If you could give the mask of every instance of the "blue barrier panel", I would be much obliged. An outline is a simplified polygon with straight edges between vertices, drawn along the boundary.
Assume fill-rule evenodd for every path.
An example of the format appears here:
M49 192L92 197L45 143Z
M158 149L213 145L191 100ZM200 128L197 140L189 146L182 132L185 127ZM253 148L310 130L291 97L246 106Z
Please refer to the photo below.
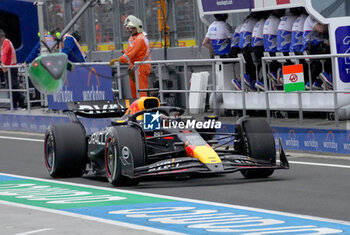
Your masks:
M24 131L33 132L44 133L47 127L52 124L59 123L65 123L69 122L69 121L68 117L62 116L48 116L36 115L38 116L32 115L28 115L8 114L0 114L0 129L4 130L17 131Z
M19 131L24 131L33 132L44 133L49 125L60 123L69 123L70 121L68 117L64 116L44 116L40 115L40 116L29 115L7 114L0 114L0 130ZM109 126L111 124L111 120L107 118L105 119L97 119L83 118L79 118L79 119L85 127L88 134L101 130L105 127Z
M74 72L68 72L67 76L67 80L63 88L55 94L51 95L48 95L48 108L55 110L63 110L67 109L67 102L101 100L108 100L113 101L114 99L112 89L112 75L111 68L106 65L100 65L88 66L82 65L80 66L76 66Z
M278 141L281 137L284 149L289 150L307 151L316 152L341 153L339 154L350 154L350 131L344 130L330 130L326 129L306 128L300 128L282 127L272 126L272 130L275 140L276 148L279 148ZM221 129L217 132L234 133L234 125L230 124L223 124ZM227 140L221 140L219 143L222 144Z
M350 132L345 130L333 130L305 128L294 128L278 127L274 127L273 131L275 139L282 138L285 149L292 150L310 151L319 152L326 152L337 153L350 154Z

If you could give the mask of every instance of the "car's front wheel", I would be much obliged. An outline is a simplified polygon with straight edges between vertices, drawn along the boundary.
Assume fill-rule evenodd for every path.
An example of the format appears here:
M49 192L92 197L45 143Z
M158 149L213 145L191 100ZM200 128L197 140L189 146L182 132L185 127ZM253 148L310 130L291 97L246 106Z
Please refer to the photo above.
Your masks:
M265 120L261 119L246 119L242 124L245 141L246 144L244 148L245 154L250 157L256 160L271 164L276 164L276 154L275 143L271 128ZM250 170L241 170L242 175L246 178L264 178L268 177L272 175L274 171L273 169L263 169Z
M108 136L106 141L105 154L105 165L107 178L110 183L116 186L125 186L136 185L140 182L138 180L131 177L126 176L122 174L123 167L131 167L126 165L131 161L129 158L133 159L132 160L132 172L136 166L137 167L141 166L145 164L145 151L144 142L141 134L139 130L133 127L127 126L122 126L118 127L115 127L115 131Z

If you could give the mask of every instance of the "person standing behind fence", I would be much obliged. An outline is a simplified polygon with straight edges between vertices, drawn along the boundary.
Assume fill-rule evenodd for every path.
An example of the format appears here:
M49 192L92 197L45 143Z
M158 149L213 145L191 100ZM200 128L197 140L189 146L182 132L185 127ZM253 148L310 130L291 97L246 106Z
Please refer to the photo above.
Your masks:
M303 8L298 8L294 10L294 14L298 15L292 26L292 32L290 48L290 52L292 52L296 55L302 55L303 41L303 30L305 21L308 15L307 14L305 9ZM305 60L299 60L299 63L303 64L304 78L305 81L308 81L308 66Z
M303 37L303 45L302 52L306 52L311 55L318 54L329 53L329 48L325 47L324 42L324 33L327 32L327 26L319 23L319 22L309 15L306 19L304 24ZM319 76L322 71L322 66L320 60L312 60L311 65L311 76L312 88L318 90L322 89L322 81ZM306 89L310 89L310 84L308 80L306 84ZM331 67L328 59L327 67Z
M246 72L244 75L244 81L247 85L250 90L252 91L256 91L255 82L256 82L255 69L253 61L251 56L252 50L251 43L252 37L252 33L255 25L258 21L254 16L252 12L244 21L241 28L239 42L239 47L241 50L243 55L246 62L245 66L246 68Z
M261 59L263 56L264 49L263 34L263 28L267 17L265 14L255 25L253 29L251 45L255 58L255 63L257 63L258 75L260 70L262 67L262 63ZM264 84L260 77L259 76L256 80L255 86L261 90L265 90Z
M267 53L268 51L271 56L275 56L275 54L277 51L277 37L278 27L280 23L280 17L282 13L282 12L278 11L274 10L276 11L272 11L270 15L265 22L263 30L264 42L264 48ZM273 81L275 83L277 83L278 75L277 77L277 72L279 65L278 61L274 61L270 63L270 70L267 75L268 75L269 79Z
M277 38L277 50L284 53L284 55L288 56L289 51L290 53L290 49L292 38L292 31L293 25L297 17L293 13L289 12L284 15L281 19L280 23L278 27Z
M17 61L15 48L14 48L12 43L8 38L7 40L5 32L1 29L0 30L0 36L1 58L1 72L0 76L3 77L5 82L8 81L8 68L4 68L3 66L5 66L16 65ZM18 92L13 92L13 107L15 108L19 107L24 108L24 99L22 93ZM12 89L19 89L18 73L18 69L16 68L12 68L10 69L11 77Z
M290 51L293 52L298 55L301 54L303 45L303 30L305 21L307 17L308 16L304 13L306 12L302 12L296 19L293 24L292 29L291 43L290 47Z
M297 17L291 12L287 12L281 19L280 23L278 27L277 38L277 51L283 53L284 56L289 56L291 41L293 23L294 23ZM283 85L283 72L282 67L280 67L277 72L277 77L278 77L277 81L277 85L279 86ZM282 66L287 65L289 65L294 64L289 60L285 62L287 63L282 63Z
M241 51L239 47L239 43L240 33L243 22L239 24L238 24L235 29L233 35L231 43L231 46L230 57L237 58L238 55Z
M228 58L231 50L231 42L233 35L232 29L230 25L226 22L227 17L228 19L228 14L215 14L214 16L216 20L209 26L208 31L202 43L202 45L210 50L211 56L212 57L216 55L221 57L222 58Z
M231 50L229 56L235 58L237 58L239 53L241 52L241 49L239 47L239 41L241 28L243 23L241 23L237 25L234 31L231 43ZM230 81L237 90L241 90L241 80L239 76L236 76ZM239 73L239 65L235 64L234 67L234 69L235 73Z
M29 64L36 58L40 55L40 51L41 47L40 41L34 46L34 47L26 58L23 64L24 67L27 64ZM54 44L55 40L56 37L49 32L46 32L45 35L45 42L47 46L47 47L51 49L51 48ZM40 35L38 32L38 36L40 37ZM40 38L38 39L40 40Z
M134 16L130 15L125 19L124 25L127 29L131 35L129 39L128 48L122 52L124 53L121 57L114 59L110 60L110 66L117 62L120 62L125 64L128 63L129 65L128 71L129 75L129 81L131 93L133 98L137 98L137 95L135 79L135 71L136 71L134 63L139 62L147 61L151 60L151 54L150 45L146 33L143 32L143 25L141 20ZM148 77L151 71L151 64L141 64L138 68L139 89L148 89ZM147 92L140 92L140 96L147 96Z
M61 52L66 54L68 56L68 60L74 63L81 63L86 62L86 56L79 43L80 37L80 35L76 32L75 32L71 34L73 35L67 33L67 34L64 35L62 39Z
M22 68L26 67L26 65L30 64L34 60L40 55L41 46L40 39L40 33L38 33L39 39L39 40L37 43L26 58L23 64L22 63ZM55 43L56 35L51 35L51 33L49 32L45 32L45 34L44 41L48 49L51 49ZM36 89L35 88L35 93L33 94L31 99L39 99L40 97L40 92ZM29 80L29 87L33 87L31 80Z
M264 42L264 48L266 52L270 52L271 55L274 55L277 51L277 37L278 27L280 23L280 19L278 13L277 15L277 11L273 11L270 15L265 22L263 30Z

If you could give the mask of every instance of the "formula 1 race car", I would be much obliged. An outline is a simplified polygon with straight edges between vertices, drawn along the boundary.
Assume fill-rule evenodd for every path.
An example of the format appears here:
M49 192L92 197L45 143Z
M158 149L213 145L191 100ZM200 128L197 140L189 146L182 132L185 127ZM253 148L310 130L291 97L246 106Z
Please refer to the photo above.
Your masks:
M154 97L142 97L130 105L128 109L117 103L107 106L103 109L93 110L94 105L84 105L79 102L70 104L67 113L72 123L56 124L49 126L45 134L45 164L51 177L78 177L87 173L107 177L108 181L114 185L136 185L143 178L183 175L189 176L193 174L219 174L240 171L245 178L264 178L272 175L275 169L289 169L289 165L280 141L279 164L276 163L276 156L275 141L270 126L262 119L244 117L235 122L235 133L221 133L216 130L221 124L215 117L208 117L205 121L201 122L190 117L180 116L185 112L182 108L166 106L160 106L159 100ZM110 118L111 124L100 131L88 135L78 116L92 118Z

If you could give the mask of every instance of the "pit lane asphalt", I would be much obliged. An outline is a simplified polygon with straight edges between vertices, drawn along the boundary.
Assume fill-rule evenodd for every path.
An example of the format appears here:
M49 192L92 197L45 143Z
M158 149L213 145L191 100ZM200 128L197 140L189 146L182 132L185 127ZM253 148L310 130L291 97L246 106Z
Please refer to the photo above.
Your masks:
M349 197L350 181L350 156L334 156L293 153L289 153L288 158L291 163L291 170L277 170L269 179L244 179L240 173L227 174L222 176L203 178L194 178L186 180L167 179L141 182L138 186L122 187L123 189L165 195L232 204L293 213L327 218L346 221L350 221L349 213L350 209ZM43 150L43 135L37 134L10 132L0 131L0 136L7 137L16 137L37 140L32 141L17 139L8 139L0 137L0 172L47 179L51 179L44 165ZM57 179L61 181L100 186L109 188L114 187L105 180L88 177ZM321 163L321 165L313 165L313 163Z

